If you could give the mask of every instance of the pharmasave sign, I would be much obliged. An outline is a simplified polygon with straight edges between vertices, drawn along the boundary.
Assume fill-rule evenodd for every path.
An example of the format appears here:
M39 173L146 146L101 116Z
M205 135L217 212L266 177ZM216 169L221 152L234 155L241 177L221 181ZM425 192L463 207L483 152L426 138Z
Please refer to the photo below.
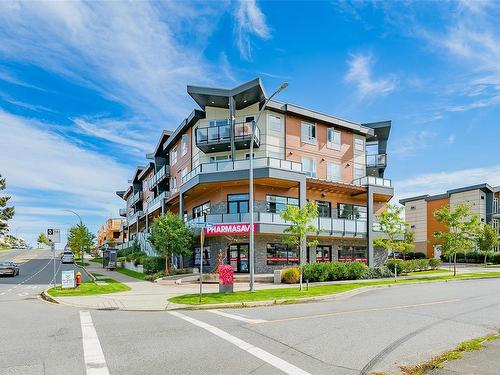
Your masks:
M250 223L239 223L237 224L214 224L213 226L205 228L205 235L245 235L250 233ZM256 227L254 223L254 232L256 231Z

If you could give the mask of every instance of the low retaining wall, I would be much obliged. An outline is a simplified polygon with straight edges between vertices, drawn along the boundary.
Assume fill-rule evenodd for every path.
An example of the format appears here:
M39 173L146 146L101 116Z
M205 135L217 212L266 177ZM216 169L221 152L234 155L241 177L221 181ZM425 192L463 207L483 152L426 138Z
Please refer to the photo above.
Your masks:
M124 261L123 263L123 267L126 269L141 273L144 273L143 266L144 265L139 265L135 266L133 262Z

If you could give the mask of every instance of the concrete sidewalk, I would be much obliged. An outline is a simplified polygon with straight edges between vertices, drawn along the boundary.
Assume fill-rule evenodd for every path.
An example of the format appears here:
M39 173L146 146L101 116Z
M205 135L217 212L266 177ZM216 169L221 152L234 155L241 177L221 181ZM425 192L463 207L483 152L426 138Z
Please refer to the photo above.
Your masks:
M496 375L500 373L499 365L500 351L500 339L485 342L486 348L472 352L464 352L461 359L450 361L445 363L443 369L429 370L423 374L430 375L456 375L460 374L475 375Z

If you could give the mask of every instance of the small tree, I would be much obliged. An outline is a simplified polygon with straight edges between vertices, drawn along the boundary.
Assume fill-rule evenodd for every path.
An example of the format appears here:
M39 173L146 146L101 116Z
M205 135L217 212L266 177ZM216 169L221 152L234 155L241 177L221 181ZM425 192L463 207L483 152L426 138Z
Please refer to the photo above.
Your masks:
M78 254L80 251L81 262L83 266L84 250L89 249L94 245L95 239L95 235L89 231L87 227L83 224L78 224L69 229L68 244L71 250L74 254Z
M11 198L8 196L0 196L0 235L4 234L8 229L8 220L12 219L14 215L14 207L7 207L7 203ZM0 191L6 189L6 179L1 177L0 173Z
M466 253L476 247L477 241L480 231L480 220L478 215L472 215L470 209L469 205L462 203L456 206L453 211L448 205L434 211L434 216L438 222L442 224L447 228L447 232L438 232L434 234L434 237L440 240L444 254L453 258L454 270L454 276L456 276L456 256L458 252Z
M290 246L299 246L300 250L300 289L302 289L302 267L305 262L305 255L303 253L306 246L316 246L318 242L317 240L307 241L307 233L318 233L318 228L311 223L316 217L317 219L319 213L317 204L313 201L310 201L302 208L295 206L288 205L281 214L281 218L292 223L290 226L284 229L285 235L283 242Z
M401 251L403 255L403 258L405 261L407 253L413 250L414 250L415 246L414 242L415 240L415 235L414 231L410 229L410 228L407 224L403 235L403 242L401 247Z
M37 239L37 243L39 244L40 247L42 244L49 245L50 245L50 242L47 236L46 236L44 232L40 233Z
M493 248L500 245L499 236L495 228L489 224L481 224L478 240L478 244L479 250L485 253L484 259L484 263L486 266L488 253L493 250Z
M408 223L404 221L401 215L403 208L399 206L387 204L383 211L377 214L380 231L386 234L386 238L375 238L373 241L374 246L383 248L388 251L392 251L394 256L396 251L401 252L404 254L413 246L413 240L412 233L408 228ZM394 273L397 278L397 268L395 264Z
M171 267L173 255L187 255L192 254L193 235L190 229L180 217L168 211L166 214L155 219L151 227L150 240L156 251L165 257L165 271L169 274Z

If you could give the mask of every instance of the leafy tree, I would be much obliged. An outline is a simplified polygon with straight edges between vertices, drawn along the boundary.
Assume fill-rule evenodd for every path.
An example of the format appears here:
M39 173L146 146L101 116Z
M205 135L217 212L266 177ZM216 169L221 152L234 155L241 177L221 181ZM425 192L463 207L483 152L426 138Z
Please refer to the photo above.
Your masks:
M71 250L75 254L80 253L81 261L83 265L84 250L88 250L94 245L95 239L95 235L89 231L87 227L81 223L70 228L68 238L68 244Z
M0 235L4 233L8 230L8 220L12 219L14 215L14 207L7 207L7 203L11 198L8 196L0 196ZM0 191L6 189L6 179L1 177L1 173L0 176Z
M151 227L150 241L157 252L163 256L165 256L165 269L168 274L171 268L172 260L173 255L188 255L192 253L192 249L193 235L190 229L180 217L168 211L166 214L155 219Z
M37 239L37 243L41 246L42 244L49 245L50 245L50 241L43 231L42 233L40 233Z
M445 206L439 209L435 210L433 214L437 221L444 225L448 230L445 232L438 232L434 234L434 237L440 240L443 253L449 257L453 257L454 269L454 277L456 274L456 256L458 252L466 253L475 248L477 244L477 240L481 229L480 220L478 215L472 215L470 209L469 205L462 203L456 206L453 211L449 206Z
M488 253L492 251L494 247L500 246L499 236L495 228L489 224L481 224L478 240L478 244L479 250L485 252L484 262L486 266L487 261L487 257Z
M317 245L318 241L317 240L307 241L307 234L312 232L317 233L319 229L312 224L312 220L318 217L319 212L317 204L313 201L310 201L302 208L295 206L288 205L281 214L281 218L291 223L290 226L284 229L285 235L283 242L290 246L299 246L300 250L300 264L303 265L305 260L305 254L303 254L303 250L308 246L312 247ZM301 266L300 281L300 287L302 290L302 268Z
M404 221L401 215L403 208L399 206L387 204L383 211L377 214L380 231L386 234L386 238L375 238L373 241L374 246L383 248L395 254L395 252L399 252L403 253L403 257L413 247L414 235L408 228L408 223ZM395 269L395 277L397 277L396 267Z

